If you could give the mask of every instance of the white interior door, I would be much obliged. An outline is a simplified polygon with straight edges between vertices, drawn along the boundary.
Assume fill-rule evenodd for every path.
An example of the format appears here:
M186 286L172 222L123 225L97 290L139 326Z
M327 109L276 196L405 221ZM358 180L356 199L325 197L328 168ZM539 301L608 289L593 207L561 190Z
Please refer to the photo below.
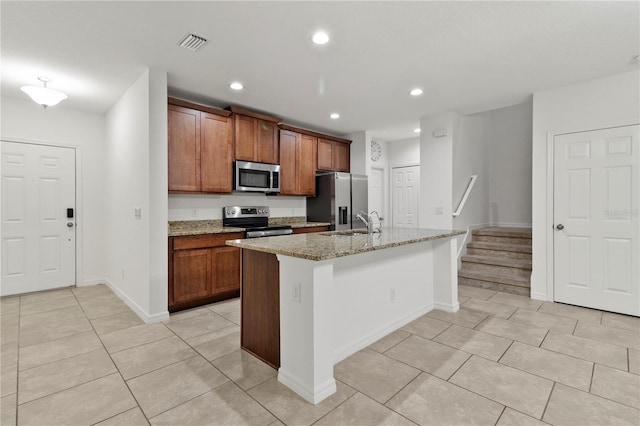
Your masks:
M379 213L381 221L384 221L385 212L384 203L384 169L378 168L372 168L369 177L369 205L370 211L375 211Z
M2 141L2 210L2 283L0 287L0 295L16 294L74 285L75 281L75 149L9 142ZM68 218L67 209L73 209L73 218Z
M554 293L556 301L633 315L640 315L639 245L640 241L640 156L639 125L556 136L554 151Z
M418 228L418 200L420 177L420 166L410 166L408 167L397 167L392 169L392 210L393 212L392 219L394 227Z

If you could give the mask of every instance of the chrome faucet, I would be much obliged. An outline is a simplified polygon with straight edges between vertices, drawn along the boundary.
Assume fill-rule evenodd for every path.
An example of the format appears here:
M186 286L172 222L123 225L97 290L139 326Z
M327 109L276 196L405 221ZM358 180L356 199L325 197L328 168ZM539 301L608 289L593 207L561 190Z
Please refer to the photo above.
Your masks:
M373 219L372 216L374 213L378 218L378 223L381 224L379 213L373 210L369 215L362 211L360 211L356 216L367 228L368 235L372 235L375 232L382 232L381 226L374 229Z

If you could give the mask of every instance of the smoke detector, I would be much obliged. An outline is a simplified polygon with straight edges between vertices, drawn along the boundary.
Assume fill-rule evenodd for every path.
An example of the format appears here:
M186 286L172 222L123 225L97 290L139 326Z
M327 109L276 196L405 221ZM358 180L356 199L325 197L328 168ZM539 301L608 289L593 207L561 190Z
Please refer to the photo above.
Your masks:
M196 51L200 49L207 41L207 39L201 36L191 33L189 33L178 43L181 47L187 50L192 51Z

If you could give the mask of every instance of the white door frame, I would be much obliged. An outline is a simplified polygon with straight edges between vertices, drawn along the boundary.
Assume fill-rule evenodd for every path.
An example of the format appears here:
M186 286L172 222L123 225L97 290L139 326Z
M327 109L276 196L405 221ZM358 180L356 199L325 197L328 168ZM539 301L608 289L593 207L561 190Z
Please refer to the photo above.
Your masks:
M555 287L554 276L554 210L554 169L555 137L562 135L610 129L635 125L640 125L640 123L636 122L634 123L621 123L606 127L584 129L567 131L547 132L547 138L546 151L547 159L546 163L547 167L546 174L546 224L545 228L546 238L546 294L531 292L531 298L540 300L555 301L554 291Z
M1 138L0 142L7 142L63 148L70 148L75 150L75 215L76 228L75 277L75 286L82 286L83 280L82 269L83 237L83 228L82 224L83 220L82 211L82 178L81 180L82 151L81 147L76 145L39 141L27 140L12 138ZM86 285L97 284L92 282Z
M380 171L382 176L381 186L382 194L382 211L377 213L383 218L383 222L387 222L387 212L389 205L387 198L386 189L387 185L385 185L386 175L386 171L385 167L373 166L370 168L373 170ZM372 197L369 197L369 201L370 199Z
M421 163L401 163L397 164L390 165L389 170L389 180L388 184L389 202L388 208L389 208L390 223L389 227L393 225L393 180L392 178L393 174L393 169L398 168L412 167L417 166L421 166ZM417 217L416 215L417 223L417 228L420 228L420 216L419 212L420 206L420 191L416 192L417 201Z

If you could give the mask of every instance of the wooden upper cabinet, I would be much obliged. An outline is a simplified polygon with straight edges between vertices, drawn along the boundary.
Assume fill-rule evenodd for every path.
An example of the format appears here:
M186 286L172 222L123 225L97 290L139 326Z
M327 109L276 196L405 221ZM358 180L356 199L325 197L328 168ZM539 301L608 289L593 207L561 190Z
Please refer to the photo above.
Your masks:
M232 191L233 142L232 123L232 118L202 112L201 117L201 187L202 192L229 193Z
M281 177L281 195L290 195L315 196L316 148L317 138L312 136L302 134L287 130L280 130L280 155Z
M230 193L232 189L233 142L233 120L230 112L192 103L178 99L170 98L168 108L168 190L175 192L197 192Z
M285 130L280 130L280 194L285 195L297 195L297 167L296 154L298 141L301 135L297 133Z
M331 171L348 172L350 171L350 147L348 143L325 139L319 137L317 144L317 170Z
M297 177L298 183L298 189L299 195L314 196L316 195L315 179L316 169L316 149L317 139L318 138L302 134L298 147L297 157L298 165L298 173Z
M334 142L333 151L333 160L334 170L341 172L350 172L350 145L346 143Z
M328 171L333 170L333 141L325 140L327 139L318 138L317 145L317 170L326 170Z
M200 191L200 139L201 135L200 128L200 112L195 110L168 104L168 179L170 191Z
M234 112L235 122L235 160L251 161L265 163L278 164L279 158L278 130L277 124L281 119L263 114L254 112L237 107L230 107L231 111Z

